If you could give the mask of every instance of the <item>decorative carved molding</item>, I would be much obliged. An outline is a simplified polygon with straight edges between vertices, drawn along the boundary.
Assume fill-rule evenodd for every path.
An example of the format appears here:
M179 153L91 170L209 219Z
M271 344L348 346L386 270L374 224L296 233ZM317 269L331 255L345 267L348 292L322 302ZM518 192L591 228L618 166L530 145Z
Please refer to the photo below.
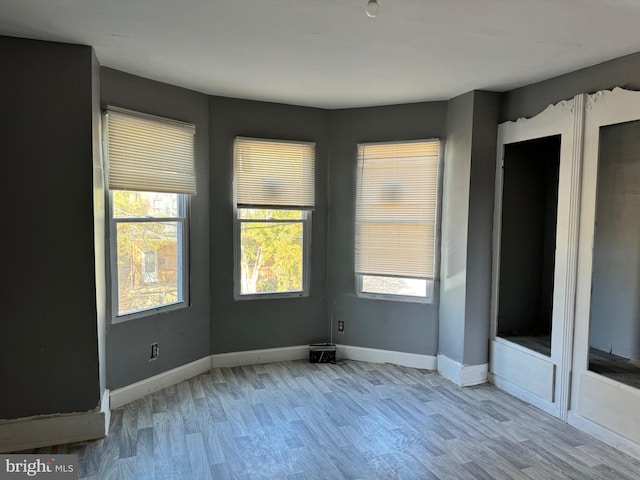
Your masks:
M610 91L601 90L593 94L588 94L587 96L586 109L590 111L593 107L595 103L596 103L601 99L602 99L606 92L611 93L611 91Z
M568 100L564 100L556 104L555 107L559 109L565 109L567 110L569 114L573 115L575 111L575 98Z
M626 89L619 87L614 87L613 89L607 90L601 90L591 94L586 94L586 109L590 111L594 106L597 103L602 100L606 97L613 95L624 94L633 94L638 92Z
M555 104L551 104L547 106L544 110L532 117L520 117L514 121L507 121L503 124L518 124L522 122L530 120L534 118L548 114L553 111L566 111L569 115L573 115L575 112L575 99L573 98L567 100L563 100Z

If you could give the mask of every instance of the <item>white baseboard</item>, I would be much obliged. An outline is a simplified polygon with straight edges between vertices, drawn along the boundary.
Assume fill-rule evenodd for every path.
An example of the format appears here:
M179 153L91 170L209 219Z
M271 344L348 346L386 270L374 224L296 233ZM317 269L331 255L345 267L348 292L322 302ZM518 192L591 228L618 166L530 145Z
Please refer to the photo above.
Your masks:
M488 370L488 364L472 365L464 365L440 353L437 357L437 370L441 375L459 386L469 386L481 384L487 382Z
M568 415L568 423L578 429L583 431L604 442L640 460L640 445L621 435L569 410Z
M309 345L300 345L296 346L244 351L216 354L211 355L211 368L218 368L242 366L304 359L309 357Z
M207 356L200 359L135 383L130 385L113 390L110 394L110 409L116 409L126 404L167 387L174 385L180 382L211 370L211 358Z
M501 377L489 372L488 376L488 380L491 384L513 396L550 414L556 417L560 418L560 411L559 406Z
M116 409L128 403L197 375L207 372L212 368L224 368L305 359L309 359L309 345L300 345L295 346L215 354L209 356L128 386L113 390L110 395L110 409ZM389 363L423 369L436 370L436 358L432 356L343 345L337 345L337 353L341 358L379 363Z
M102 394L101 403L101 411L104 415L104 436L107 436L109 432L111 414L110 405L110 389L105 389Z
M374 363L388 363L415 368L432 370L436 370L436 357L434 356L402 352L370 348L337 344L337 355L341 358L352 360L369 362Z
M258 364L301 359L309 357L309 345L236 352L214 354L124 387L113 390L110 395L110 409L117 409L128 403L165 388L208 371L212 368L229 367Z
M103 411L97 409L87 412L28 417L12 420L5 420L0 422L0 452L5 453L31 449L51 445L60 445L102 438L106 436L107 414Z

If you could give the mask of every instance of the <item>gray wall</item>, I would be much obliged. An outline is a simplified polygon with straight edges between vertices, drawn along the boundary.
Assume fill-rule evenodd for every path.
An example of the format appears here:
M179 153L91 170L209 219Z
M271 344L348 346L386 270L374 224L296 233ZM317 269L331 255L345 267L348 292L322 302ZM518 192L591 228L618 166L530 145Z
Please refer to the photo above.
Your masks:
M488 360L493 211L497 124L501 94L474 90L449 101L446 124L447 141L443 185L442 235L441 246L441 273L439 323L439 353L457 362L470 365L485 364Z
M446 121L447 140L444 161L441 255L439 330L439 353L461 363L464 355L464 345L467 251L469 202L474 96L473 91L449 100Z
M307 344L326 340L328 332L326 318L325 286L326 260L326 181L328 146L328 112L324 110L219 97L210 97L211 135L211 247L212 308L211 353L219 353ZM234 300L233 267L233 144L236 136L316 142L316 208L312 215L311 275L310 296L297 298Z
M92 120L92 49L87 47L0 37L0 55L3 73L0 77L2 124L0 131L0 156L3 170L0 176L0 198L4 206L3 225L3 267L5 288L0 305L0 386L0 418L6 419L41 414L88 411L98 407L100 398L95 270L93 229Z
M329 210L328 243L328 304L333 320L333 339L336 343L430 355L436 355L438 340L437 304L424 304L368 299L356 297L354 271L356 168L357 164L357 144L361 142L389 141L434 138L443 138L447 102L431 102L383 107L337 110L331 111L330 115ZM337 320L345 321L345 333L337 333Z
M209 118L208 97L196 92L145 79L104 67L101 71L101 90L103 103L192 123L196 125L196 148L197 194L191 198L190 213L190 271L191 279L189 307L117 323L109 323L107 334L107 365L108 387L113 389L133 383L209 355L210 351L210 276L209 243L210 202L209 195ZM151 342L157 342L161 353L156 361L149 361Z
M467 244L467 262L466 266L467 278L465 313L466 318L465 327L463 364L477 365L487 363L489 340L492 256L493 222L495 185L497 129L501 94L487 91L474 91L473 123L469 198L469 210Z
M591 346L607 352L633 359L640 359L640 164L640 121L610 126L601 129L600 158L598 177L596 223L594 240L593 277L591 307Z
M572 97L581 93L593 93L599 90L611 89L617 86L634 90L640 90L640 52L630 55L536 83L504 93L501 110L500 121L513 120L522 117L532 117L544 110L547 106Z

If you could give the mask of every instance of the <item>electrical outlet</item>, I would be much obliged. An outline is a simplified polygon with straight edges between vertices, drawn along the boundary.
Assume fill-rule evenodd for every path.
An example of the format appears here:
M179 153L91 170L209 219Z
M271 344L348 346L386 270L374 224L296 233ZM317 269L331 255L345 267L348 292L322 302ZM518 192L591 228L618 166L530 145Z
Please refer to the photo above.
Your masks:
M339 320L338 323L338 332L340 333L344 333L344 322L343 320Z
M154 360L158 358L159 354L159 348L158 343L152 343L151 345L150 360Z

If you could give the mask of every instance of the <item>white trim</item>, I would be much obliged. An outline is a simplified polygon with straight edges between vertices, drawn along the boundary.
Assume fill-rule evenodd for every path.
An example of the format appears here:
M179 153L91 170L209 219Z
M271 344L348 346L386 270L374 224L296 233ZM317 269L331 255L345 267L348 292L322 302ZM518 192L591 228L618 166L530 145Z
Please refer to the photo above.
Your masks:
M482 384L488 382L488 364L479 364L477 365L463 365L462 372L462 382L461 386L470 386Z
M111 417L110 404L110 389L105 389L102 394L101 403L101 412L104 413L104 435L107 436L109 432L110 422Z
M563 297L564 305L562 328L562 340L560 368L556 369L557 375L557 400L560 406L560 420L567 422L571 391L571 373L573 366L573 348L574 336L579 247L581 191L584 128L585 110L584 105L585 95L581 94L574 97L574 121L573 144L571 162L567 180L570 184L568 195L567 215L568 219L566 239L567 245L566 266L564 270L564 292ZM558 202L564 201L559 197Z
M509 349L524 353L541 360L549 362L551 357L542 353L533 350L529 348L519 344L509 339L509 337L502 337L496 336L492 343L505 347L508 347Z
M210 370L211 366L211 358L208 356L203 358L162 373L127 386L113 390L110 394L110 405L111 409L116 409L126 404L150 394Z
M488 375L488 382L496 387L521 400L542 410L551 415L558 417L560 416L559 407L556 403L548 402L537 395L501 377L489 372Z
M37 448L45 446L72 443L102 438L108 435L111 413L109 409L109 389L105 389L102 393L99 410L77 413L34 416L11 420L0 420L0 453L12 452Z
M613 431L577 414L575 411L569 411L567 420L569 424L580 430L585 432L601 441L634 457L640 459L640 445Z
M437 370L440 375L458 385L461 385L462 376L461 372L462 368L462 364L451 359L444 355L440 354L437 357Z
M513 348L510 342L490 341L490 352L491 372L495 375L516 385L536 395L550 403L554 403L556 375L556 364L551 359L540 354L532 355L530 350Z
M309 359L309 345L299 345L295 346L235 352L216 354L211 355L211 368L219 368L261 364L294 360Z
M127 386L112 391L110 395L111 409L116 409L128 403L197 375L204 373L213 368L222 368L306 359L309 359L309 344L285 347L215 354ZM422 369L435 370L437 362L435 356L351 346L345 345L337 345L337 354L345 359L371 362L376 363L388 363Z
M415 368L431 370L436 370L437 361L435 356L370 348L337 344L337 355L341 358L349 360L362 361L374 363L388 363Z
M0 421L0 453L13 452L51 445L59 445L103 438L107 435L106 424L108 415L104 411L96 410L86 412L29 417L12 420Z
M585 102L583 160L578 263L576 294L573 370L573 382L571 390L571 406L583 415L588 412L582 410L585 404L589 404L591 422L598 421L604 423L609 418L619 417L610 426L618 429L622 423L629 427L639 418L640 411L636 395L627 391L634 389L589 371L588 367L589 361L592 282L594 255L594 238L595 234L600 144L600 127L635 121L640 118L640 93L616 87L612 90L605 90L586 95ZM600 418L593 418L593 411L600 413ZM578 413L574 412L570 419L576 420ZM601 386L592 385L593 380L597 380ZM584 416L578 421L587 422ZM597 428L608 429L597 424Z
M530 393L500 377L496 377L496 386L507 385L508 392L545 410L565 421L569 403L571 361L572 357L576 291L582 162L582 149L584 110L584 95L579 95L549 106L542 112L534 117L500 124L498 129L494 214L490 341L497 341L500 260L501 250L503 173L505 145L553 136L561 136L558 188L558 203L557 207L552 325L551 354L547 359L557 366L554 380L555 406L542 406L529 399ZM522 375L528 374L524 369Z
M481 384L487 382L488 368L488 364L470 365L464 365L440 353L437 357L437 369L439 374L456 384L460 386L469 386Z

